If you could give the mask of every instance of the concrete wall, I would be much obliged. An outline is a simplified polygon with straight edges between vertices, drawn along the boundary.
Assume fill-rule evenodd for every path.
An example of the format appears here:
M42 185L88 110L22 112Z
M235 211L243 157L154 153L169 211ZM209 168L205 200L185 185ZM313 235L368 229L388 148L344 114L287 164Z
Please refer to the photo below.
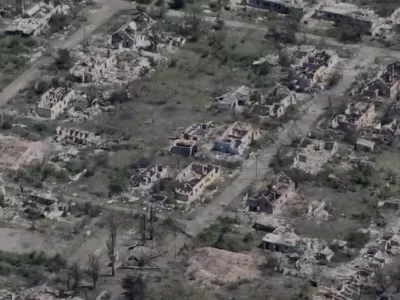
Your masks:
M353 24L363 26L365 26L366 29L370 29L372 25L371 21L357 19L351 16L344 14L338 14L331 11L327 11L323 9L316 9L315 14L314 13L313 18L334 22L338 24L344 25L345 24Z
M369 108L366 111L355 123L357 129L359 129L373 125L373 122L376 116L375 107L374 103L373 105L372 103Z
M254 8L266 10L279 13L285 14L289 14L291 11L300 10L302 9L300 9L288 6L282 3L277 3L276 1L260 0L247 0L246 2L247 6Z
M185 157L193 156L198 151L197 146L197 145L188 146L188 147L176 145L175 145L171 147L171 152L174 154L179 155Z
M262 243L262 247L263 249L267 249L271 251L284 253L288 253L295 252L296 249L293 246L280 244L276 243L271 243L264 241Z
M219 152L225 153L231 155L238 155L239 153L237 149L236 149L232 146L232 142L222 141L215 141L214 144L213 150Z

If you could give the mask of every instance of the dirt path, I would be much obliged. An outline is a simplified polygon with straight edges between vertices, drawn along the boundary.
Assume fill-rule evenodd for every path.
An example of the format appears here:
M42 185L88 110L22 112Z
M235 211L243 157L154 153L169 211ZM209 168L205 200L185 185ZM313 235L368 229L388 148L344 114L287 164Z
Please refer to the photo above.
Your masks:
M75 47L83 41L86 33L86 37L90 37L93 32L119 11L135 7L130 3L117 0L113 0L108 3L106 0L98 0L97 4L101 4L101 8L90 11L87 17L87 21L86 28L83 26L79 28L76 32L63 41L55 41L51 48L57 49L58 48L66 48L70 49ZM55 60L51 57L45 57L40 59L35 63L30 68L20 75L11 83L0 92L0 107L4 106L9 101L22 89L27 87L30 82L40 77L41 71L40 72L41 67L50 65Z

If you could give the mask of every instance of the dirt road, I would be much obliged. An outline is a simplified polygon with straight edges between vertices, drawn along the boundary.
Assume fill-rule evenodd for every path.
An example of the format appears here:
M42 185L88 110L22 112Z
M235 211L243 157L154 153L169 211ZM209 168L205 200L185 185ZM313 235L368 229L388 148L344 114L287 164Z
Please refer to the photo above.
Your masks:
M357 51L361 51L359 55L368 55L389 56L394 57L400 59L400 52L383 47L375 47L362 44L344 44L332 38L324 37L324 41L325 45L330 46L351 49ZM224 24L229 27L247 29L263 31L267 33L269 31L267 25L263 24L254 24L238 21L232 20L228 20L224 19ZM305 37L307 40L315 42L322 42L322 36L306 33L298 32L297 36L300 41ZM184 17L185 13L184 11L173 10L169 10L166 14L167 16L180 18ZM215 22L215 17L207 16L203 19L208 22ZM307 44L307 41L303 42Z
M99 0L95 3L102 6L98 9L94 9L88 12L86 28L83 26L65 40L56 42L50 47L55 49L60 48L66 48L70 49L78 45L84 40L85 34L88 38L96 29L102 25L115 14L119 11L135 7L131 3L122 1L114 0L109 3L105 2L108 0ZM47 66L52 63L54 59L51 57L44 57L36 62L27 70L1 91L0 96L0 107L4 106L9 101L22 89L27 87L30 82L36 79L40 78L41 71L40 70L43 66Z

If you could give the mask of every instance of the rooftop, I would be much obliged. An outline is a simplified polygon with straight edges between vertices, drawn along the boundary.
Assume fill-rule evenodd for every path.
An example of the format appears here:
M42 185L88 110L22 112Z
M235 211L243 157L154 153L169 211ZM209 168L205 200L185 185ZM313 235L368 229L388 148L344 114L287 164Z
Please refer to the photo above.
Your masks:
M360 19L369 21L376 16L375 12L372 10L349 3L340 2L334 1L326 1L319 7L319 11L320 10L340 15L346 15L351 16L357 19Z
M361 138L359 138L356 143L358 144L356 145L361 145L371 148L373 148L375 144L375 142Z
M265 242L277 244L291 246L296 246L297 243L300 239L296 234L292 233L274 234L276 233L267 233L262 240L263 241Z

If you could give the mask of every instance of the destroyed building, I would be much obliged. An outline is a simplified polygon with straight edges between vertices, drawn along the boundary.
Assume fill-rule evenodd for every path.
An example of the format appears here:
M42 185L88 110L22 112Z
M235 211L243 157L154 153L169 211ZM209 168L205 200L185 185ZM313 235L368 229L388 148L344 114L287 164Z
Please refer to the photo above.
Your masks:
M62 142L83 146L91 146L95 144L99 139L94 134L84 130L82 130L71 128L67 128L59 126L56 129L56 135L57 141Z
M356 131L373 125L376 115L375 106L373 102L366 102L360 101L358 102L352 102L348 104L346 110L345 108L344 114L340 114L335 117L331 122L331 128L337 129L348 132L349 131Z
M304 7L304 4L302 0L246 0L246 5L249 7L266 10L270 11L284 14L288 14L294 11L302 11Z
M245 108L250 98L251 93L251 89L245 86L240 86L239 88L235 88L216 98L217 106L219 110L230 111L242 112Z
M161 179L166 178L168 175L168 168L163 166L157 165L151 165L145 168L136 168L132 170L131 169L131 174L130 178L133 186L136 187L151 187L153 184Z
M12 23L12 24L5 28L5 33L8 34L27 36L36 35L40 34L46 28L51 17L55 14L59 13L63 13L63 7L60 5L54 6L51 2L47 3L43 2L39 2L34 5L29 9L20 17L15 18Z
M150 17L144 13L139 13L126 23L121 26L115 30L111 29L110 42L111 45L117 48L124 48L133 49L142 48L146 48L150 46L150 40L147 39L146 36L149 32L154 22L151 17Z
M197 163L192 163L178 174L174 181L171 184L172 187L177 200L189 204L194 201L199 199L203 193L206 187L210 185L216 181L219 177L221 172L220 167L209 164L205 165Z
M212 121L205 123L196 123L191 125L185 129L182 135L172 141L172 146L171 144L170 151L175 154L183 156L185 157L192 156L197 153L201 142L205 142L216 126Z
M306 56L299 60L299 61L296 65L292 65L289 72L289 80L288 84L291 89L302 91L306 91L313 87L317 87L323 89L325 84L327 80L334 70L340 60L337 54L329 51L323 50L321 51L311 50Z
M264 189L258 190L255 194L248 197L247 202L248 207L249 211L264 212L270 214L280 210L281 206L289 200L291 196L295 193L295 184L288 176L283 173L278 173L280 174L275 175L268 187Z
M263 237L261 247L263 249L269 250L275 252L288 253L292 253L297 251L297 250L296 246L300 239L296 234L290 232L282 233L275 233L275 230L274 233L268 233Z
M42 95L41 99L37 106L37 114L42 117L53 119L55 119L67 108L69 103L74 99L74 91L67 88L60 87L56 88L52 88Z
M211 121L210 122L204 123L197 123L193 124L187 128L186 127L185 133L195 140L198 141L205 139L210 133L213 128L215 128L215 124Z
M396 61L387 65L381 70L378 73L377 78L374 79L367 83L365 87L362 92L362 95L369 97L376 97L378 96L392 99L393 100L400 100L400 62Z
M0 169L9 169L16 170L23 166L34 163L38 163L43 162L44 158L50 153L50 147L46 143L38 141L35 142L22 139L18 137L8 136L4 136L0 135L0 146L2 150L2 154L0 157Z
M250 124L242 122L237 121L230 126L218 139L219 140L214 141L214 145L212 150L230 155L243 155L247 149L251 146L252 142L257 140L261 137L261 133L259 129L255 128Z
M372 25L374 21L378 18L374 11L363 7L359 7L353 4L336 1L329 1L325 0L324 3L320 4L314 13L313 18L329 21L333 22L340 25L344 25L348 24L360 26L365 29L370 30Z
M296 93L290 90L286 87L282 85L277 85L265 98L253 105L252 104L251 113L257 115L261 117L268 117L279 118L283 116L286 112L288 107L296 103Z
M24 200L23 207L24 212L29 215L39 217L43 217L47 216L51 214L58 217L62 215L67 208L66 205L62 204L56 197L49 193L35 192L31 192Z
M383 143L390 144L393 142L396 137L400 136L400 123L397 119L393 119L392 121L386 124L382 122L374 126L373 133L373 139L379 141Z
M362 138L358 138L360 139L357 139L355 147L357 151L371 152L374 150L375 144L373 141L367 140Z
M69 73L75 80L82 83L95 82L103 78L107 77L109 69L116 67L117 63L117 58L115 53L109 49L103 48L105 49L99 49L99 51L93 52L88 55L82 53L81 57L78 58L78 62L72 67Z
M313 141L300 150L300 152L294 157L293 167L304 171L311 174L315 174L321 169L324 164L328 162L331 157L337 152L338 148L338 144L333 141Z

